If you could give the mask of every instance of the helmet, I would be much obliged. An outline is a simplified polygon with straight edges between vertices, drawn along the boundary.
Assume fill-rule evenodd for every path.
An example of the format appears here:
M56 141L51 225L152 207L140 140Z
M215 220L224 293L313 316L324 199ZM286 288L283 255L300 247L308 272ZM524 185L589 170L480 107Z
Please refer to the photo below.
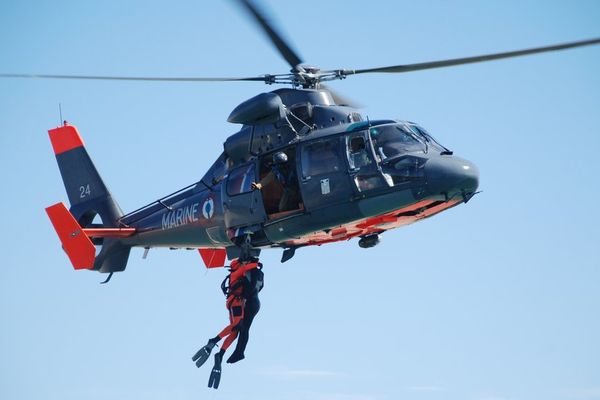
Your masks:
M287 155L283 152L278 152L273 155L273 163L276 164L282 164L287 162L288 160L288 159Z
M363 137L359 136L352 138L350 142L351 151L352 153L356 153L360 151L365 149L365 141Z

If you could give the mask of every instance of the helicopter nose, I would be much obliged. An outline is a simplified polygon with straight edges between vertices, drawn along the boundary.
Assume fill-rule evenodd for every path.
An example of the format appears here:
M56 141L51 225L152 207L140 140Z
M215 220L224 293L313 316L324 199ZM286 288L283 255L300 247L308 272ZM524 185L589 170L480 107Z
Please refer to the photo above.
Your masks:
M467 200L477 190L479 183L479 171L476 165L467 160L452 156L440 156L428 160L425 166L425 171L427 179L428 190L432 195L445 194L448 198L460 193L463 197L467 196Z

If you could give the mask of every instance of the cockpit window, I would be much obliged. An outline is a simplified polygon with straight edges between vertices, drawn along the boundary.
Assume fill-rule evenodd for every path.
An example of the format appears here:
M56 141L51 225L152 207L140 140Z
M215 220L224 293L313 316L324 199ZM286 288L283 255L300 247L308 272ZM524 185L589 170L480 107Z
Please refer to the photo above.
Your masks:
M446 151L450 151L443 146L434 138L423 128L415 124L406 125L417 135L425 140L428 148L433 147L435 151L441 152Z
M363 131L349 134L346 138L346 150L352 177L359 192L385 187L387 183L374 161L374 159L370 144L366 137L366 132Z
M370 129L370 136L374 146L375 152L381 161L408 153L417 152L426 152L427 148L425 141L414 132L405 126L400 124L391 124L389 125L378 126Z
M303 177L307 177L324 174L330 172L336 172L342 170L341 159L339 152L339 138L334 138L332 139L322 140L304 145L301 154L301 160Z
M361 135L355 135L347 138L347 148L349 161L351 169L356 170L360 169L369 165L372 163L372 156L369 157L369 153L367 149L366 144L365 138Z

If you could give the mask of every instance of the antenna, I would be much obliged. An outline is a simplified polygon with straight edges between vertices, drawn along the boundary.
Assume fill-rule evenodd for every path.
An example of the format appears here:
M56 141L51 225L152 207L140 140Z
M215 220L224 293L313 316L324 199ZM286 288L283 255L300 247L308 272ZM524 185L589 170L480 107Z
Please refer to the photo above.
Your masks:
M59 103L59 110L60 122L59 126L62 126L63 124L62 109L60 101Z

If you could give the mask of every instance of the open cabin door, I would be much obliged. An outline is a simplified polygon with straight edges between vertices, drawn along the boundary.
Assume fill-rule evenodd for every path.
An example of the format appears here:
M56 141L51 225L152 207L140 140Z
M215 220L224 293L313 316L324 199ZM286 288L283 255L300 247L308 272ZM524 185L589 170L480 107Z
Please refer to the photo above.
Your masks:
M244 227L256 224L260 224L266 221L266 216L261 194L259 190L252 190L251 184L257 181L256 176L256 161L242 165L232 170L229 174L224 185L222 187L223 192L222 194L224 209L224 220L226 228L233 228Z
M298 213L304 210L303 200L299 189L299 185L296 158L296 146L290 146L279 150L274 153L264 155L259 158L259 173L263 203L269 220L281 218ZM278 156L287 161L277 162Z

